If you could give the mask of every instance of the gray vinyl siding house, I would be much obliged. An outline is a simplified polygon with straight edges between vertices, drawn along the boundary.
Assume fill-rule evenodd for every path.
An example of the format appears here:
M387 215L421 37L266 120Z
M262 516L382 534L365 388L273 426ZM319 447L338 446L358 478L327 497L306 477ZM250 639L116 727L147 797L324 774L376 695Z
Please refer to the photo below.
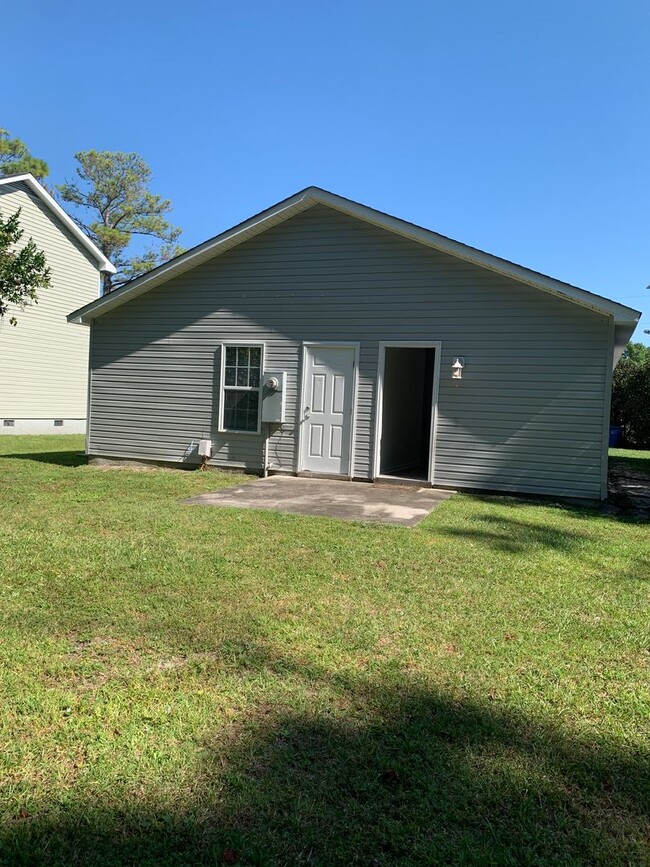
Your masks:
M606 497L607 440L612 368L639 319L636 311L312 187L74 313L68 319L90 326L90 399L87 453L92 457L197 465L199 441L209 440L209 465L260 472L315 473L370 480L386 477L412 479L437 486L586 497ZM264 422L269 375L278 376L284 414Z

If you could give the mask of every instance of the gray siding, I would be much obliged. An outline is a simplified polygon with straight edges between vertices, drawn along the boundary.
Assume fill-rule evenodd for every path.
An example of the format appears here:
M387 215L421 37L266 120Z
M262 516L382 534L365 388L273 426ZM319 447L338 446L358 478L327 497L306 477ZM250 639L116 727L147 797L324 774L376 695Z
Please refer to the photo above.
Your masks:
M318 205L101 317L93 324L90 454L181 461L193 441L206 436L215 442L214 463L258 469L262 463L262 436L217 433L220 343L231 339L265 341L265 367L288 371L287 422L269 442L269 460L275 469L295 470L302 341L361 341L354 474L364 479L372 476L379 340L442 340L435 483L441 485L591 496L600 496L610 318ZM461 384L451 381L451 365L454 355L466 356L466 366Z

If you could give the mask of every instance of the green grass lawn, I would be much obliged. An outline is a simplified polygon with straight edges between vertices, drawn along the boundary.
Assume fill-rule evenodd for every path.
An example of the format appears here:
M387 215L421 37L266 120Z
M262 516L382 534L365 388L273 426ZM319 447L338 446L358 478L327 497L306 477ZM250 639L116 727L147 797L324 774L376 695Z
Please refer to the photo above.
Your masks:
M650 863L648 720L648 591L650 536L648 524L571 506L502 497L454 496L414 530L252 511L181 506L178 499L243 480L231 474L172 471L103 470L83 465L81 437L0 437L0 865L255 865L624 865ZM647 452L629 457L650 466Z
M618 448L613 448L609 450L610 460L610 464L615 466L620 465L628 467L650 475L650 451Z

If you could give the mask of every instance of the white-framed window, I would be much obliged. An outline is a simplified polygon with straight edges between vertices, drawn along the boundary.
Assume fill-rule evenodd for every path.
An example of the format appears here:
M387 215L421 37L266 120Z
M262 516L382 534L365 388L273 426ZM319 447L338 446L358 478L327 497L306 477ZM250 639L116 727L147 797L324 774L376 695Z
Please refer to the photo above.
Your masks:
M262 371L263 367L263 346L259 344L247 344L231 343L222 345L221 362L220 431L227 432L260 433Z

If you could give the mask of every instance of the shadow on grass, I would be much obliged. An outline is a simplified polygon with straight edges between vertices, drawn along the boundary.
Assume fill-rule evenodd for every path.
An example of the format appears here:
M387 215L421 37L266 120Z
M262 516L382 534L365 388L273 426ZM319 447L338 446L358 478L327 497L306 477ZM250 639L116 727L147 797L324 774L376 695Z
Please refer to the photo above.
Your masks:
M163 807L146 794L146 780L140 794L115 792L110 801L92 796L92 783L60 803L35 805L10 820L0 833L0 863L7 865L257 865L319 865L546 864L643 864L650 806L647 786L648 756L600 742L572 738L552 727L487 704L479 705L392 682L370 686L341 681L337 685L346 710L297 713L266 705L226 729L213 731L204 743L202 759L192 782Z
M465 541L487 546L500 553L515 555L525 554L537 551L541 557L549 550L561 552L588 563L592 555L594 539L592 533L558 527L557 522L549 524L542 520L535 522L503 514L504 506L524 517L527 508L545 506L564 512L567 516L592 522L600 518L638 527L647 523L649 519L647 512L634 500L631 505L610 500L597 509L581 506L524 499L520 500L482 497L483 501L500 507L501 514L497 515L487 512L476 514L459 526L452 526L433 523L422 528L422 532L454 539L461 543ZM628 581L650 581L650 554L639 544L639 555L631 558L617 573L608 576Z
M486 513L472 517L472 522L458 527L432 527L432 531L438 535L442 534L461 540L468 540L487 544L500 551L508 553L521 553L532 548L549 548L569 553L582 544L589 538L586 534L571 530L563 530L543 524L535 524L527 521Z
M609 470L619 470L627 468L631 469L643 474L650 476L650 450L647 450L647 457L621 456L610 456L608 462Z
M26 460L65 467L75 467L87 464L87 458L85 454L78 450L42 452L31 452L7 454L0 455L0 459L9 459Z

